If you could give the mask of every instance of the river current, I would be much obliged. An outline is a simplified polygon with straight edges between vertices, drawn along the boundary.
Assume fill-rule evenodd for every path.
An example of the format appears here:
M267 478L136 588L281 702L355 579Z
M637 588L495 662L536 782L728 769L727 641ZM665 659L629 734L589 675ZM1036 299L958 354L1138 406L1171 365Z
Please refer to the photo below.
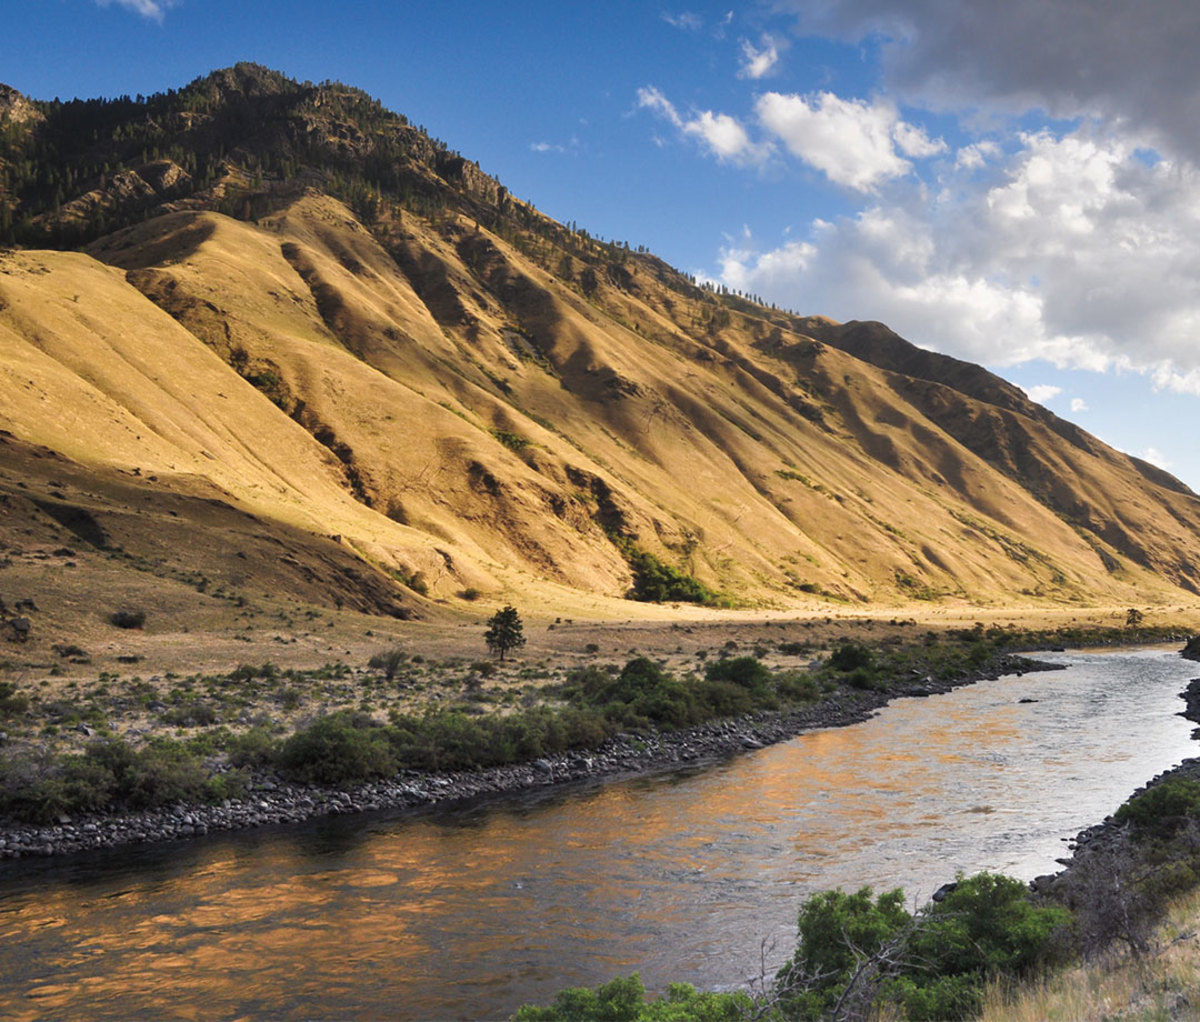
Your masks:
M792 947L799 903L817 889L903 886L915 905L960 871L998 870L1025 879L1056 870L1070 836L1110 814L1138 785L1195 752L1178 693L1200 669L1172 651L1045 654L1066 670L1006 677L930 698L898 700L863 724L805 734L787 743L684 771L417 813L343 817L156 848L127 849L58 861L9 863L0 868L0 1018L312 1018L399 1019L504 1018L524 1001L546 1001L563 985L593 984L637 970L650 990L679 979L707 988L729 988L774 971Z

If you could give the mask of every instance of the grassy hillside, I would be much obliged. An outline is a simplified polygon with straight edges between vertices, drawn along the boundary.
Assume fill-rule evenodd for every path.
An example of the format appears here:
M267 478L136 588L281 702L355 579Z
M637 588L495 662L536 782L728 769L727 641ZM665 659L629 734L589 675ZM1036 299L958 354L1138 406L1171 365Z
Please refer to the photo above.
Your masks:
M295 559L307 599L410 616L517 600L530 607L606 616L631 613L628 599L815 612L847 607L1151 606L1190 598L1200 580L1200 500L1172 477L1110 449L982 369L919 350L880 326L801 317L695 284L651 255L550 220L451 150L351 88L297 82L242 64L150 99L45 105L7 93L0 105L0 226L18 246L0 253L0 409L10 536L57 521L47 505L80 507L106 538L138 510L169 507L174 515L147 516L120 544L128 553L185 567L170 527L187 522L216 566L232 521L251 520ZM36 447L53 451L80 491L52 496L52 471L37 502L14 491ZM243 551L232 577L276 585L275 571ZM229 521L204 513L216 500L228 509Z

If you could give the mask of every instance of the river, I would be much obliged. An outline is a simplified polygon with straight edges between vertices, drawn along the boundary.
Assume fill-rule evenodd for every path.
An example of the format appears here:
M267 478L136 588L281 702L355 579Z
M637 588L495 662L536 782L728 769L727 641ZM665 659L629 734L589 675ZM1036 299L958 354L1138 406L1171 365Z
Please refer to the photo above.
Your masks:
M1117 652L1049 654L1066 670L1006 677L930 698L897 700L866 723L822 731L706 767L418 813L345 817L154 847L0 866L0 1018L309 1018L400 1019L503 1018L524 1000L547 1001L561 985L592 984L637 970L650 990L681 979L706 988L736 986L777 967L793 945L797 907L808 893L831 887L904 887L915 904L959 871L998 870L1026 879L1055 870L1069 836L1105 817L1140 784L1194 752L1178 693L1200 669L1168 651L1144 649Z

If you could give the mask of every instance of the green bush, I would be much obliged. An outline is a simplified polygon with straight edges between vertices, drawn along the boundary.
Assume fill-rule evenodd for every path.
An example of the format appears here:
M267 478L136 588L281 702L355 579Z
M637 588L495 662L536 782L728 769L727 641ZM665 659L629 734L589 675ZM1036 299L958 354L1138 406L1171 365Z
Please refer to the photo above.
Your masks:
M875 896L866 886L853 895L829 890L807 900L799 914L799 939L795 953L776 978L776 989L785 1018L812 1020L827 1017L836 1004L852 998L865 1009L873 1003L893 1003L911 1021L969 1018L977 1012L985 983L998 976L1025 977L1052 960L1066 943L1059 937L1071 918L1065 909L1034 905L1023 882L1009 877L985 872L963 880L939 903L933 903L913 916L903 906L903 891L895 890Z
M247 731L232 737L229 741L227 749L228 762L235 767L264 768L274 763L279 750L279 744L265 727L254 727Z
M708 664L705 672L706 678L710 681L728 681L752 690L765 690L771 681L772 675L768 668L752 655L735 658L718 660Z
M939 903L932 903L921 916L908 945L909 966L891 993L893 999L903 1002L908 1019L954 1019L972 1017L978 1011L985 982L997 976L1026 977L1054 959L1066 942L1058 939L1070 922L1070 914L1063 908L1035 905L1024 882L1001 874L983 872L958 881L957 886Z
M630 545L625 551L627 561L634 575L632 598L642 602L683 602L709 604L715 602L715 594L695 578L665 564L652 554Z
M863 955L872 955L903 934L912 925L912 918L905 908L903 890L897 889L874 896L870 887L864 887L852 895L838 890L826 891L809 898L800 909L798 943L791 959L776 976L776 987L785 1018L816 1020L827 1016L836 1004L861 963Z
M524 1005L515 1015L515 1022L739 1022L750 1017L755 1006L753 1000L744 992L722 993L700 992L688 984L671 984L664 995L647 1002L644 988L637 973L625 978L617 978L594 989L568 988L560 991L549 1006Z
M813 702L820 698L821 694L820 684L809 674L797 671L789 671L778 674L775 679L776 689L780 698L787 702L794 703L802 703Z
M871 649L859 643L848 641L838 646L831 654L828 661L830 667L840 672L846 673L861 669L869 671L874 667L875 656Z
M289 777L304 782L328 784L342 784L390 775L396 768L396 759L386 731L367 716L353 711L342 711L319 719L307 728L295 733L282 743L277 758L278 767Z
M402 648L393 647L380 653L375 654L368 660L368 665L371 669L383 671L385 678L388 682L393 681L399 669L407 658L407 654Z
M0 719L15 716L22 714L28 709L30 704L28 695L18 690L15 684L8 682L0 682Z
M135 809L150 808L176 802L207 800L209 776L200 758L183 744L162 739L140 750L119 739L91 742L82 753L66 755L55 761L47 758L9 761L0 776L0 810L28 822L51 823L60 815L113 807Z
M1118 822L1132 824L1136 835L1142 838L1166 838L1171 836L1190 819L1200 818L1200 781L1183 778L1170 778L1134 796L1117 809L1114 817Z

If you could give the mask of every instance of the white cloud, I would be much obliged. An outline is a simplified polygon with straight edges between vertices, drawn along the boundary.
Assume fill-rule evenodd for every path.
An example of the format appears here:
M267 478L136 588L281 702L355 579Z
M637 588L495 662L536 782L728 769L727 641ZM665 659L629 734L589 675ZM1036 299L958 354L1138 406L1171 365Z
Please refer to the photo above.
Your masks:
M1086 401L1081 398L1072 398L1070 402L1070 411L1074 414L1089 410Z
M684 133L700 139L714 155L723 160L740 160L752 155L755 149L745 129L733 118L727 115L703 111L691 120L684 123L683 128Z
M739 77L757 80L769 75L775 70L780 54L780 44L769 35L763 35L761 49L756 47L748 40L742 39L741 44L743 60L738 73Z
M648 109L658 114L678 128L682 128L683 122L675 107L660 90L653 86L649 86L638 89L638 109Z
M693 12L684 11L677 14L665 12L661 15L662 20L671 26L688 31L696 32L702 29L704 22L701 16Z
M746 165L761 163L769 156L771 147L753 142L744 126L731 116L704 110L685 118L661 91L652 86L638 89L638 108L649 110L670 123L684 135L698 140L705 149L719 160Z
M568 144L554 143L543 141L536 142L530 144L530 150L536 153L557 153L562 154L574 152L579 149L579 139L573 136Z
M1036 385L1025 389L1027 396L1034 402L1038 404L1043 404L1062 393L1062 388L1057 386L1046 384L1041 385Z
M907 174L912 165L896 152L897 132L911 145L921 149L934 145L918 130L902 123L895 108L884 102L868 103L861 100L845 100L830 92L822 92L814 97L767 92L756 101L756 113L763 126L778 136L790 152L824 173L833 182L860 191L870 191L883 181Z
M1172 466L1168 458L1154 447L1147 447L1137 455L1141 459L1150 463L1164 470L1169 470Z
M955 169L966 169L971 170L981 168L988 162L1002 155L1002 151L999 145L994 142L987 140L961 147L956 155Z
M947 146L943 139L930 139L922 128L903 122L898 122L893 129L893 137L898 147L908 156L918 159L928 158L947 151Z
M1083 128L1061 137L1045 131L1020 137L1015 153L992 152L988 175L981 177L971 165L941 167L943 188L932 194L915 178L895 180L874 204L850 216L814 223L802 244L791 238L773 252L742 244L734 259L723 253L728 283L798 311L841 319L880 319L916 343L999 368L1041 358L1059 366L1102 371L1113 367L1147 373L1157 387L1200 395L1200 174L1193 167L1164 160L1151 166L1138 157L1132 143Z
M114 4L150 19L161 23L167 10L179 4L183 0L95 0L102 7L108 7Z

